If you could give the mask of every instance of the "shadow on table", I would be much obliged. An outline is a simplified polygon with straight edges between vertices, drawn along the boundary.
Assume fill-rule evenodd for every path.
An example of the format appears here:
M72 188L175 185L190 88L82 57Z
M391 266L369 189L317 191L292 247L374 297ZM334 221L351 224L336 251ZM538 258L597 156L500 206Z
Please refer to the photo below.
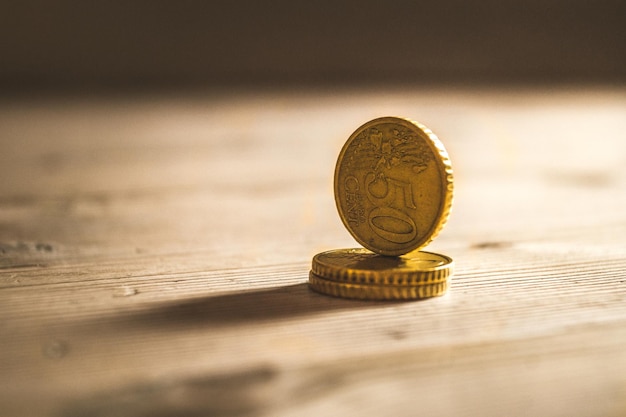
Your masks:
M112 319L117 324L135 326L174 326L178 327L188 325L229 325L247 322L258 322L317 314L335 310L340 310L388 305L395 302L377 302L343 299L321 295L310 290L307 283L255 290L160 303L139 312L119 315Z
M67 401L54 415L60 417L112 417L117 416L140 417L168 417L181 416L251 417L265 414L277 401L274 394L284 389L281 383L281 370L270 364L258 364L257 366L235 372L153 380L138 381ZM96 327L93 322L80 324L103 335L113 330L117 337L123 337L124 330L135 332L149 328L185 330L190 327L219 326L296 318L333 311L369 308L378 308L397 303L393 302L370 302L337 298L321 295L310 290L306 283L189 299L155 303L138 312L121 312L110 318L98 317ZM314 373L305 377L310 378L304 389L297 389L281 398L286 405L292 406L324 394L335 387L342 378L332 373Z

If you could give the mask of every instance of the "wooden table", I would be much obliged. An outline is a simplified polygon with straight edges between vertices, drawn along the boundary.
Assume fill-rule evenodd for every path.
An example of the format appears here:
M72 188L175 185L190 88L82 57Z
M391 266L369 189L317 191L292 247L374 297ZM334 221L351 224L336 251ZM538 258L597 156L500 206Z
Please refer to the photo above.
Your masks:
M0 104L0 414L4 416L513 416L625 416L626 412L626 93L625 87L555 89L435 89L419 88L325 91L269 91L92 98L62 97L3 99ZM455 202L449 224L428 249L454 257L457 266L451 289L444 297L414 302L364 302L331 298L311 292L306 283L312 255L323 250L357 246L339 220L333 201L332 180L335 158L350 133L365 120L382 115L404 115L426 123L445 142L455 167Z

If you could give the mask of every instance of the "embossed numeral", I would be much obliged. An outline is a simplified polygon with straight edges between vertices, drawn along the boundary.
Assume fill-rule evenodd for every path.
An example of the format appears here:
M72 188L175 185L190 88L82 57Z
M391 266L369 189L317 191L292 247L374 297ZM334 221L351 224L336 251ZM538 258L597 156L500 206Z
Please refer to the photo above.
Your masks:
M417 233L417 229L413 219L401 210L390 206L402 202L403 208L416 209L411 183L380 175L376 176L372 171L365 176L365 189L369 201L376 207L369 212L368 223L370 227L377 235L386 240L395 243L401 244L409 242L414 239Z
M368 220L371 229L380 237L391 242L401 244L409 242L415 238L417 231L414 221L406 214L399 210L388 207L377 207L371 211Z

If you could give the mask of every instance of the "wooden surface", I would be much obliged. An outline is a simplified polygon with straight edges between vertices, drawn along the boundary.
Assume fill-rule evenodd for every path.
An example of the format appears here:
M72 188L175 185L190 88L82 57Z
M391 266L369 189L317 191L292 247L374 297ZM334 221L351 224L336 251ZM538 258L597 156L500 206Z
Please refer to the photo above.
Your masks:
M502 416L625 416L626 407L626 88L582 88L566 90L380 90L372 91L223 93L160 97L3 99L0 105L0 416ZM336 156L349 134L364 121L380 115L406 115L429 125L447 145L455 170L456 198L449 224L429 249L454 257L457 267L449 294L440 298L406 303L362 302L330 298L310 292L306 284L311 256L322 250L357 246L342 226L333 202L332 175Z

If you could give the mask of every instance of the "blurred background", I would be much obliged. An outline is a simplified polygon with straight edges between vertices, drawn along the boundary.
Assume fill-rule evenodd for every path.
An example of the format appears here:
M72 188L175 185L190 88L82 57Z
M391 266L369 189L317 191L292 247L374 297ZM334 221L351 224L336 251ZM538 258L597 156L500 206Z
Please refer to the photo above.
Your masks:
M2 92L136 90L212 88L243 86L315 86L393 84L468 84L623 83L626 79L626 2L618 0L486 0L469 2L460 0L416 1L332 1L298 2L281 0L270 2L246 1L120 1L92 2L28 0L3 3L0 7L0 88Z

